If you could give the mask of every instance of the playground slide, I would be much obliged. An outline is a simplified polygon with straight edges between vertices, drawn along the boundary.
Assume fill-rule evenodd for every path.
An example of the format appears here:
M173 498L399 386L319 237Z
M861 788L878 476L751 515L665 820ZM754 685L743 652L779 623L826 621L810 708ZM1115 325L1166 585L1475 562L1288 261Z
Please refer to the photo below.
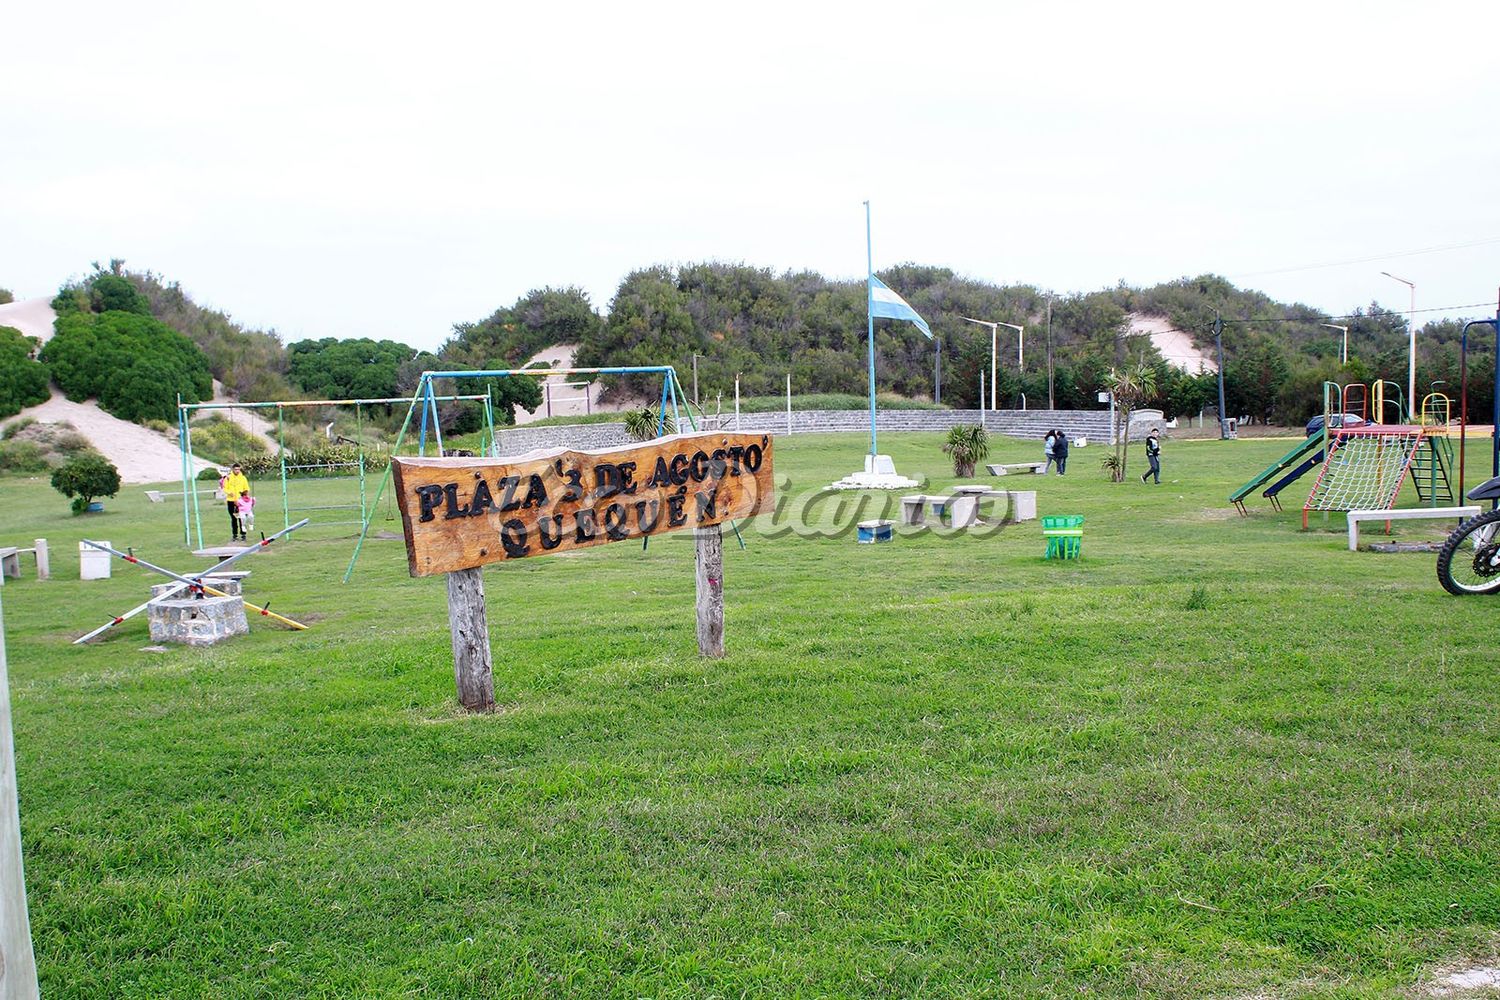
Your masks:
M1278 495L1280 491L1323 462L1324 456L1320 449L1316 454L1304 462L1274 484L1263 491L1262 495L1269 498Z
M1238 504L1258 489L1292 466L1300 463L1306 466L1273 487L1273 491L1278 490L1302 474L1318 462L1313 455L1320 453L1323 440L1322 434L1315 434L1300 442L1281 458L1230 495L1230 502Z

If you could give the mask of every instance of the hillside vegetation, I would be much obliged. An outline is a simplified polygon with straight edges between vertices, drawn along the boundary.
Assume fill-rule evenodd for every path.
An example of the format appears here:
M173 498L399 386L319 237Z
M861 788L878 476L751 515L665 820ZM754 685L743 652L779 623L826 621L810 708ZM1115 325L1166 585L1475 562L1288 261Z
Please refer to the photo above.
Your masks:
M45 365L32 359L35 343L13 327L0 326L0 418L12 416L23 408L43 402L49 397L48 386L50 375Z
M742 395L776 395L790 372L796 393L859 393L866 378L865 286L861 280L836 281L811 272L782 273L741 264L703 263L641 269L626 276L602 317L578 288L550 288L534 291L482 321L458 325L442 354L457 359L515 364L551 343L576 343L579 366L674 365L685 379L697 353L700 395L731 394L738 373ZM1204 347L1211 346L1215 313L1223 317L1227 404L1232 413L1296 424L1321 408L1321 382L1384 379L1406 385L1406 318L1373 304L1349 312L1351 363L1340 366L1338 334L1318 325L1329 317L1307 305L1283 303L1207 274L1140 289L1126 286L1051 299L1052 394L1058 408L1097 408L1097 392L1109 367L1143 359L1157 369L1158 394L1151 402L1175 414L1194 413L1216 399L1215 379L1184 375L1166 366L1145 335L1130 334L1131 313L1165 317ZM1028 285L998 286L958 275L950 269L906 264L879 273L926 318L943 345L943 402L961 408L977 406L980 375L990 370L990 333L962 317L1019 324L1026 327L1026 369L1017 371L1015 332L1001 328L999 397L1009 407L1025 396L1032 407L1048 399L1048 298L1040 289ZM907 323L876 321L876 378L879 389L915 398L932 395L935 346ZM1457 387L1459 320L1428 323L1418 341L1422 384L1441 379ZM1488 412L1495 353L1488 342L1471 356L1471 412ZM607 378L615 391L635 388Z
M790 373L795 394L863 394L867 368L864 282L717 261L641 268L625 275L604 314L578 286L536 288L478 321L459 322L437 353L423 352L392 340L313 338L285 346L273 331L246 330L224 314L198 305L175 283L114 261L85 280L65 286L56 302L61 313L143 312L181 333L202 351L210 371L241 399L363 398L409 394L424 368L515 368L549 346L573 345L579 367L674 365L686 382L697 354L700 398L731 397L738 374L742 398L780 395ZM1215 315L1222 317L1227 409L1258 421L1298 424L1320 408L1324 380L1406 383L1407 318L1374 304L1351 309L1338 322L1349 326L1350 364L1339 364L1339 332L1319 326L1331 318L1308 305L1283 303L1210 274L1140 288L1125 286L1052 298L1031 285L998 286L931 265L901 264L879 274L926 318L942 343L943 403L960 407L978 406L980 378L990 372L991 334L964 316L1026 327L1025 370L1016 368L1016 333L1001 327L999 397L1001 406L1044 406L1050 395L1059 408L1098 408L1097 394L1110 367L1142 361L1156 368L1157 393L1148 402L1174 415L1191 414L1216 402L1215 378L1184 374L1165 364L1144 334L1131 333L1131 314L1163 317L1202 347L1212 348ZM879 391L910 399L932 398L935 346L907 323L876 321L876 378ZM1438 380L1457 392L1460 319L1426 323L1419 339L1419 393ZM1492 338L1482 338L1470 357L1470 413L1489 413L1495 357ZM541 394L532 379L501 379L493 384L498 419L508 423L515 408L539 406ZM607 399L655 393L655 379L605 377ZM474 407L448 406L443 421L457 431L475 420Z
M102 273L86 283L64 288L54 301L56 332L40 352L55 382L68 398L77 402L96 397L103 409L124 420L176 420L176 401L198 402L212 397L212 379L204 353L185 336L151 316L149 303L130 281L118 274Z

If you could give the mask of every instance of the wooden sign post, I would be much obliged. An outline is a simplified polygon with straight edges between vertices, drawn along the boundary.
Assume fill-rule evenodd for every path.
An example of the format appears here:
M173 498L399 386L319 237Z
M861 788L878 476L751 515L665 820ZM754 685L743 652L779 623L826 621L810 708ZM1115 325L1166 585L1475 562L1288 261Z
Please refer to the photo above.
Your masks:
M393 477L413 577L447 573L450 627L459 700L470 711L489 711L495 703L481 568L485 564L556 553L686 529L694 529L698 643L701 654L717 658L724 653L722 522L769 509L773 501L771 439L767 435L702 433L665 437L628 448L594 452L565 450L536 452L513 458L394 458Z

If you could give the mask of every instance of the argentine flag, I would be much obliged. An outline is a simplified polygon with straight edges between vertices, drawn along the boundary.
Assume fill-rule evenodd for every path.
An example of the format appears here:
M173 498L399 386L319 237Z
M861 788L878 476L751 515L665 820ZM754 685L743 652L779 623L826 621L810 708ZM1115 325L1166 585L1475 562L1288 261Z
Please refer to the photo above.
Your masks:
M887 286L876 276L870 274L869 310L871 316L905 320L914 324L928 339L932 339L932 333L927 323L901 296Z

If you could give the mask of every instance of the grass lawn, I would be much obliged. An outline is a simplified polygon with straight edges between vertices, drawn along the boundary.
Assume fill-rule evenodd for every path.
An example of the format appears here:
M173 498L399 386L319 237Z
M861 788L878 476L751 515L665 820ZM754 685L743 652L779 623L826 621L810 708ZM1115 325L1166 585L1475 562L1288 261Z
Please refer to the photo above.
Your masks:
M1105 482L1098 446L1073 452L1068 476L1004 480L1039 492L1041 512L1086 514L1082 561L1045 564L1035 522L977 538L929 533L862 547L852 537L743 524L748 549L726 543L727 659L701 662L694 644L692 546L687 534L492 567L486 574L499 714L469 718L456 712L442 581L409 578L400 541L370 541L352 585L338 582L352 547L349 528L325 528L250 558L247 596L314 625L298 635L253 621L251 636L211 650L149 653L143 617L80 649L68 640L144 599L148 575L117 561L111 581L78 582L76 540L86 532L172 568L198 565L183 549L181 511L129 488L100 515L77 519L44 481L0 480L0 545L50 539L55 579L8 581L3 590L32 929L44 994L53 997L592 996L629 997L1392 996L1412 988L1436 964L1493 959L1500 944L1500 721L1494 603L1444 594L1431 555L1348 553L1340 516L1303 534L1298 509L1238 518L1224 497L1289 446L1287 441L1167 442L1161 487ZM860 467L862 436L778 438L775 465L796 495ZM937 434L882 437L900 471L951 484ZM294 485L311 503L337 502L347 483ZM1039 444L1001 441L991 460L1031 460ZM1447 524L1398 524L1401 538L1440 537ZM828 528L839 504L823 502L804 513ZM204 526L226 542L223 512L208 506ZM280 526L269 483L260 527ZM1470 472L1488 467L1484 440L1470 450Z

